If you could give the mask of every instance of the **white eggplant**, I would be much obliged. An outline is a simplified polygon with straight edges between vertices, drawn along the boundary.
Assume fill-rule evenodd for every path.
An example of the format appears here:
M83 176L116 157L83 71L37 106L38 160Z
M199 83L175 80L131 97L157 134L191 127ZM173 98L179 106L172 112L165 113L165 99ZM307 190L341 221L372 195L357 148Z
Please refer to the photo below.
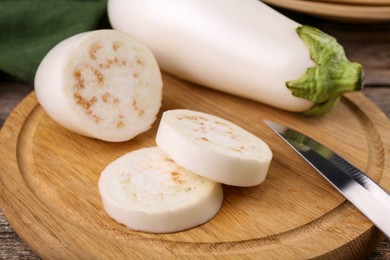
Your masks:
M110 217L132 229L146 232L163 233L174 232L195 227L208 221L214 217L220 209L223 199L223 191L220 184L199 176L175 164L166 154L156 147L149 147L130 152L112 162L103 171L99 180L99 191L101 195L103 207Z
M50 50L40 64L35 75L35 92L41 105L51 118L64 127L79 134L107 141L117 142L129 140L139 134L147 131L155 120L161 106L162 92L162 80L159 67L151 51L138 41L126 34L113 30L98 30L75 35L64 40Z
M348 62L343 49L334 38L310 26L303 26L279 13L257 0L108 0L108 15L112 26L137 38L151 49L155 55L162 69L177 76L205 86L258 101L276 107L290 111L303 112L314 115L323 114L329 111L342 93L362 89L362 68L360 64Z
M199 175L217 182L230 185L246 187L258 185L263 182L266 178L272 157L272 152L266 143L256 136L227 120L204 113L190 110L180 109L165 111L160 122L156 138L156 144L162 150L179 165Z

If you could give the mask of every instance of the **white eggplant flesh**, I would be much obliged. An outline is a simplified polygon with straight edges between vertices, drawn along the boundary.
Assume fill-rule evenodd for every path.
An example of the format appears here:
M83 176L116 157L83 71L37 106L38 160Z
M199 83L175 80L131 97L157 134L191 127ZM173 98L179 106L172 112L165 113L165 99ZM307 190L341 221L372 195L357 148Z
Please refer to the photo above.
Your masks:
M313 60L313 54L307 44L297 32L301 25L276 11L258 0L126 0L108 0L108 18L113 28L127 33L139 39L153 51L162 69L170 73L201 85L254 100L289 111L299 112L308 111L317 104L327 108L318 109L312 114L322 114L328 112L336 99L333 95L339 96L341 91L335 90L330 93L329 88L346 89L337 85L347 77L343 75L335 83L328 80L334 76L325 76L322 68L319 74L315 73L299 87L305 89L304 93L295 90L297 84L287 87L287 83L302 78L309 68L319 67L319 60ZM343 49L336 46L332 37L321 35L319 45L328 45L344 58ZM362 81L360 65L353 69L352 89L358 89ZM302 33L317 34L317 30L311 28ZM329 61L338 57L326 53ZM330 70L338 70L337 65ZM313 47L314 51L321 49Z
M246 187L260 185L266 178L272 157L272 152L266 143L256 136L229 121L219 117L200 112L182 109L177 109L164 112L160 123L156 137L157 146L162 150L179 165L199 175L217 182L229 185Z
M110 217L134 230L155 233L167 233L180 231L198 226L212 219L220 209L223 199L222 185L199 176L177 165L162 151L157 147L148 147L128 153L109 164L103 171L99 180L99 187L104 209Z
M122 32L111 30L99 30L79 34L66 39L55 46L44 58L39 66L35 76L35 90L38 101L51 118L64 127L76 133L102 140L115 142L126 141L149 129L155 120L161 106L162 94L162 80L160 70L156 60L151 51L137 40Z

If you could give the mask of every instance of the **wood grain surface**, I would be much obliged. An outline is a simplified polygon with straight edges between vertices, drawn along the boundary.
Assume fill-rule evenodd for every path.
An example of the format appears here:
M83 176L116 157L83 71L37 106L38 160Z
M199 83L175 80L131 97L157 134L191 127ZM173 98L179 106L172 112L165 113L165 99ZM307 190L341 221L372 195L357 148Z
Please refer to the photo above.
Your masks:
M1 204L4 211L14 229L38 255L44 258L124 258L129 255L138 257L169 258L174 256L203 258L209 256L233 257L237 256L299 258L328 257L348 258L368 256L383 238L381 233L309 166L305 163L262 123L260 119L265 118L292 126L318 139L365 171L376 181L390 190L390 158L388 148L390 144L390 124L385 115L360 93L346 95L332 113L320 118L311 118L275 109L261 104L197 86L165 74L164 79L165 86L162 111L177 108L188 108L224 117L256 134L269 144L275 154L266 183L252 188L240 188L224 186L225 199L221 210L213 220L199 227L182 232L159 235L134 232L110 219L102 208L96 185L100 172L107 164L124 153L141 147L155 145L154 138L158 121L151 130L128 142L114 144L79 136L64 129L51 120L37 103L34 94L30 94L11 115L1 131Z
M303 1L322 2L334 4L344 4L369 6L373 5L386 6L390 5L390 0L296 0L299 1Z
M290 10L297 11L314 16L323 17L328 19L337 21L360 22L385 22L390 20L390 5L358 5L347 3L340 3L336 4L331 2L300 0L264 0L262 1L271 5L271 6L285 8Z

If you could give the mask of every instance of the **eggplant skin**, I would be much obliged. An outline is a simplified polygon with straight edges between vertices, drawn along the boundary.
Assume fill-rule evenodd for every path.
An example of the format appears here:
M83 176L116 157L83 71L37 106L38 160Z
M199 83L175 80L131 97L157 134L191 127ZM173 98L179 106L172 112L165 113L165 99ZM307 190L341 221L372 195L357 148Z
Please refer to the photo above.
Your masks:
M317 78L299 87L305 91L298 95L286 84L304 78L309 69L320 65L314 58L325 54L314 53L313 49L326 50L331 37L309 29L285 16L258 0L185 0L181 1L167 0L163 1L151 0L108 0L108 15L112 27L134 36L150 48L155 55L161 69L179 77L201 85L250 99L288 111L304 112L314 107L324 107L324 100L318 102L312 98L314 91L331 91L330 96L341 95L345 89L338 88L338 82L315 82L327 78L327 76ZM306 41L298 31L303 27L303 32L314 33L313 40L318 36L325 37L313 45L315 41ZM339 53L340 46L333 45L333 53ZM333 64L337 70L345 70L343 65ZM359 73L355 69L353 78L360 78ZM327 68L322 67L320 71L322 75ZM315 113L321 114L320 108Z
M287 110L298 112L305 111L314 104L307 100L295 97L286 87L286 82L298 78L303 75L307 68L316 65L310 58L310 54L306 46L294 30L300 25L256 0L244 0L239 2L234 0L206 0L168 1L108 0L108 13L110 22L113 28L124 32L138 39L152 50L162 70L179 77L201 85L254 100Z

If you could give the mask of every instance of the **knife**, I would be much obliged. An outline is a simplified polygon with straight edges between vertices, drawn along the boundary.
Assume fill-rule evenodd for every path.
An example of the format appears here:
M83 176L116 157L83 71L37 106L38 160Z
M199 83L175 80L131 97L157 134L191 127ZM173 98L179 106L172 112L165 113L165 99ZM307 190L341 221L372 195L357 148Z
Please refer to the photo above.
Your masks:
M318 172L326 179L355 206L359 210L380 230L388 237L390 237L390 195L371 179L363 172L325 146L311 138L297 131L282 125L266 120L263 121L291 147L299 154Z

